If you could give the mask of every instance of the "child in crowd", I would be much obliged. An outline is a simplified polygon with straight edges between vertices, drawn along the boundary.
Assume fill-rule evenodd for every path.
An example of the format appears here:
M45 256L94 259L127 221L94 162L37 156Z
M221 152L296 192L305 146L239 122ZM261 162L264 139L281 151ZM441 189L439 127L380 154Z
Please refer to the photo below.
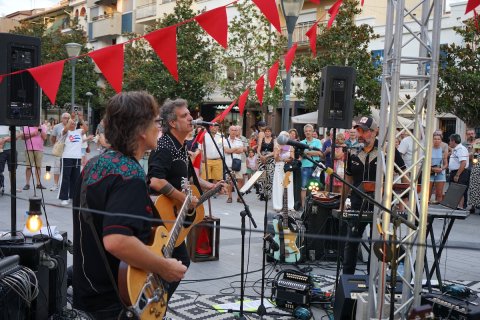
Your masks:
M257 155L254 151L253 149L249 149L248 154L247 161L247 171L248 179L250 179L252 175L256 172L257 168Z

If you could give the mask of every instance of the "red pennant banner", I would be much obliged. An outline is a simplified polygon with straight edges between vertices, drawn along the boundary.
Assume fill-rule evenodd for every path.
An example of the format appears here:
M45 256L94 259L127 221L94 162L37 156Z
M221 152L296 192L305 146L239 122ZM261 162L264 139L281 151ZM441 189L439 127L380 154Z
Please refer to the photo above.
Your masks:
M273 91L274 86L275 88L276 80L278 75L279 65L279 61L276 61L270 68L268 72L268 74L270 87Z
M363 8L364 4L364 0L361 0L361 5Z
M474 15L475 25L477 32L480 32L478 17L478 15L476 11L477 10L472 10L474 11ZM1 79L0 82L1 84Z
M225 48L227 48L228 28L228 23L227 18L226 7L224 6L206 12L194 18L204 30L211 36L221 45Z
M65 59L59 61L55 62L33 68L27 69L27 70L32 76L47 96L52 104L55 105L57 92L58 92L60 84L62 77Z
M261 106L263 103L264 90L265 82L264 75L262 75L256 82L256 93L258 100Z
M2 83L4 76L0 76L0 85Z
M271 24L276 28L279 33L281 33L280 21L278 11L275 0L253 0L253 1Z
M335 18L339 11L339 9L343 1L344 0L338 0L328 11L329 14L331 15L329 20L328 21L327 28L329 29L332 25L335 19Z
M286 71L289 72L291 67L291 65L295 57L295 53L297 48L297 43L295 43L289 50L286 55L285 58L285 63Z
M202 157L202 153L198 153L193 162L193 167L199 170L200 170Z
M176 37L176 26L171 26L150 33L144 36L166 67L173 77L177 82L179 81L178 74L177 54Z
M215 118L211 121L214 122L222 122L231 110L235 104L236 104L237 100L234 100L228 108L227 108L220 114Z
M475 9L480 5L480 0L468 0L466 7L466 9L465 14L466 14Z
M248 98L249 90L248 88L247 90L245 90L243 94L239 97L239 101L238 105L240 114L242 116L243 114L245 105Z
M312 52L313 57L316 57L317 53L316 49L317 35L317 29L318 21L312 25L312 26L306 33L305 35L309 38L310 47Z
M196 143L202 144L203 142L206 131L203 127L200 132L197 135L194 140L192 144L192 146Z
M106 79L114 89L118 93L122 91L122 87L124 66L124 57L123 44L117 44L119 45L114 45L90 52L88 55L92 58L99 68L103 74Z

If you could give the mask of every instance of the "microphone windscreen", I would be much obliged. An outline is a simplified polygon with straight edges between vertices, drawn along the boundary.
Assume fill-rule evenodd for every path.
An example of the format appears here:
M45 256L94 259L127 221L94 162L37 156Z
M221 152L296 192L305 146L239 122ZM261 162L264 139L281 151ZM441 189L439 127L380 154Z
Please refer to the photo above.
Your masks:
M277 139L277 143L280 145L285 145L287 144L289 139L288 138L288 137L284 135L279 135Z

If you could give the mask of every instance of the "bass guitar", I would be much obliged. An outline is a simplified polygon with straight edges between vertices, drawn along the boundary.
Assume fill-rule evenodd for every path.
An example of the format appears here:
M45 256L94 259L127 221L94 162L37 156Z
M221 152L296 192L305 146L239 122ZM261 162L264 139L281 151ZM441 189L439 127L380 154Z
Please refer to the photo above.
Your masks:
M167 304L168 282L164 281L159 275L142 270L121 262L119 267L118 276L118 285L120 296L125 305L130 306L129 310L142 320L162 320L167 308ZM192 193L187 179L182 180L182 192L187 195L178 213L178 216L170 232L163 226L159 226L152 229L153 235L153 240L149 248L154 253L165 258L171 258L178 237L183 224L187 215L192 196Z
M301 253L296 244L297 240L298 225L294 219L288 215L288 186L290 182L290 178L291 172L286 172L283 181L283 204L281 214L276 217L272 222L275 232L274 240L279 244L280 250L274 251L274 259L278 261L289 263L295 263L299 261L301 257Z
M191 186L192 195L199 199L195 212L188 214L180 230L175 246L176 247L183 243L184 240L194 225L199 223L204 220L205 212L204 208L202 204L211 197L221 190L222 186L218 185L217 187L206 192L201 196L196 186ZM166 229L170 232L178 215L178 211L182 204L171 199L164 195L161 195L156 199L154 204Z

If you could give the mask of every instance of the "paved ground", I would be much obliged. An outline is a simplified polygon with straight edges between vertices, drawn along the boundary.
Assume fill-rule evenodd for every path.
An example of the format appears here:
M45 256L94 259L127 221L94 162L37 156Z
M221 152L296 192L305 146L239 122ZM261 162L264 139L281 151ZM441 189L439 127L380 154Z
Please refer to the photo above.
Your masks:
M240 218L241 204L235 202L231 204L226 204L226 196L219 196L211 201L212 215L220 219L221 225L219 261L192 263L185 280L178 289L184 292L196 292L213 295L240 294L239 285L239 280L241 252ZM443 254L440 266L443 278L449 280L480 280L480 270L478 266L480 259L480 215L471 215L465 220L458 220L453 227L446 250ZM261 276L262 257L261 248L261 231L263 227L264 203L259 202L253 193L245 197L255 220L260 228L251 230L247 221L246 262L245 266L249 273L246 280L246 294L253 296L258 298L261 287L259 280ZM56 226L61 230L67 231L71 240L72 230L71 207L61 207L57 198L57 193L48 190L43 190L43 195L38 189L36 196L43 196L46 206L46 211L50 225ZM8 230L10 226L10 197L6 194L0 198L0 230ZM34 190L18 193L17 208L18 229L24 222L24 213L28 208L28 198L34 195ZM335 275L335 262L317 261L310 264L313 269L311 274L324 275ZM267 274L271 279L278 270L295 267L288 265L278 265L274 266L267 264ZM17 186L22 187L25 183L25 171L23 165L19 165L17 173ZM444 220L435 220L434 227L437 239L442 232ZM44 158L44 165L53 165L53 158L48 154L51 148L47 148ZM317 319L326 313L318 309L314 313ZM49 181L41 181L49 188L53 185L53 178ZM6 192L10 192L8 178ZM270 289L266 289L266 295L270 296ZM366 265L362 264L359 268L364 270ZM70 255L68 259L70 265L72 259ZM273 211L269 204L268 212ZM431 257L431 248L427 253Z

